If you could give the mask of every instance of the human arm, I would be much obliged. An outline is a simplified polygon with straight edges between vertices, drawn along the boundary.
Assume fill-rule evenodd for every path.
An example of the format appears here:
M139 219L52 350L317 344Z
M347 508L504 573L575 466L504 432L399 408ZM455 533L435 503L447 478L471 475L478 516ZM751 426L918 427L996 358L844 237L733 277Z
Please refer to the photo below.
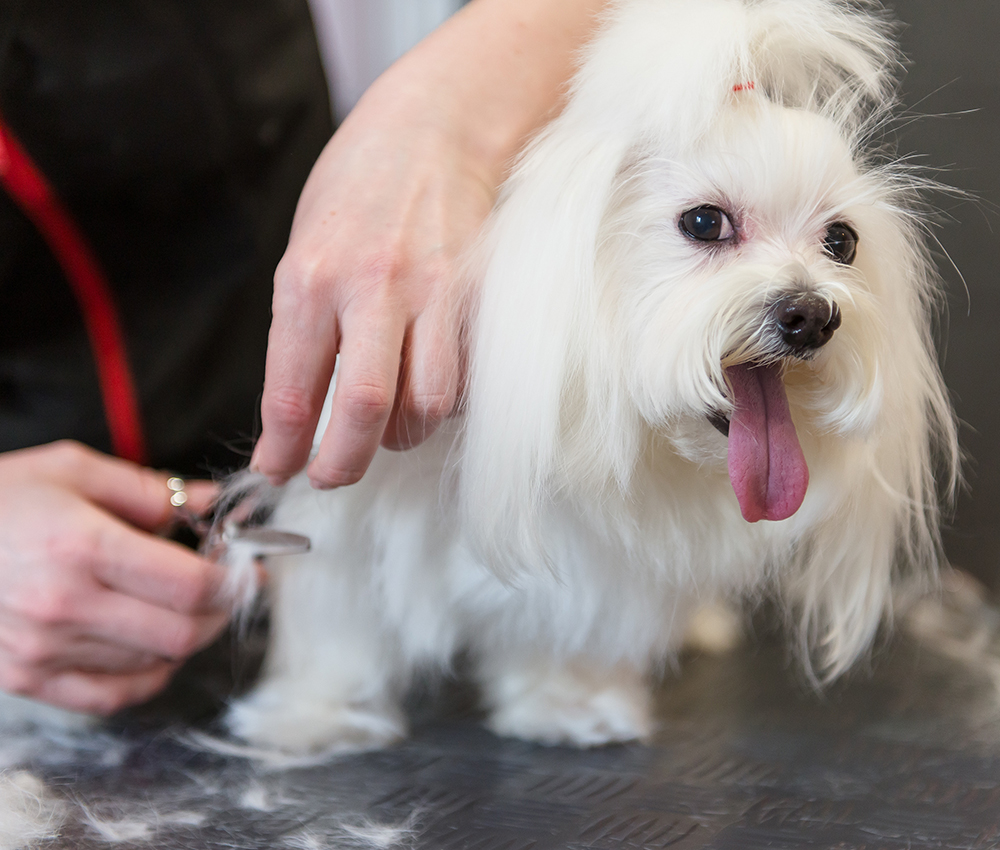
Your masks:
M223 568L156 534L172 520L165 475L94 451L68 441L0 454L0 689L80 712L106 714L145 700L161 690L184 659L213 640L228 619L217 593L225 577ZM209 482L189 482L188 493L193 511L207 510L216 493Z
M586 41L608 0L474 0L390 68L373 84L321 154L300 198L287 251L277 271L262 409L262 432L251 465L279 484L304 466L337 355L340 362L330 424L308 474L316 487L338 486L359 480L379 444L402 449L420 442L454 409L461 384L461 296L457 274L462 254L487 215L511 159L535 129L558 110L580 46Z

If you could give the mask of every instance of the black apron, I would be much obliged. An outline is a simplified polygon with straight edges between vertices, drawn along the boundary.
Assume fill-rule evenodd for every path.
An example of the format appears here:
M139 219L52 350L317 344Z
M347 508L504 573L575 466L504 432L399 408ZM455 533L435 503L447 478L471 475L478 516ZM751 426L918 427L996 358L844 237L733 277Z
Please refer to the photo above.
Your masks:
M0 115L53 186L103 267L121 318L151 464L189 474L224 471L244 463L258 418L273 272L285 246L297 196L313 162L332 132L327 92L306 0L1 0L0 9ZM5 193L0 193L0 451L71 437L107 452L111 448L93 357L77 301L43 237Z

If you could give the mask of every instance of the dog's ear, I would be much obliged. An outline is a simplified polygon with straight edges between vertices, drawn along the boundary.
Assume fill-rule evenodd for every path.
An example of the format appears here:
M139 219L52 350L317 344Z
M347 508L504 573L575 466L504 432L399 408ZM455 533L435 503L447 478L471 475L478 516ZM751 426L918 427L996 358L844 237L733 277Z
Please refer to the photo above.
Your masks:
M535 527L563 465L564 412L573 383L598 377L582 374L605 341L598 324L596 261L601 224L630 142L625 134L594 132L594 128L567 121L564 115L536 141L507 184L482 244L482 280L471 350L462 463L462 501L467 524L479 544L479 554L503 574L548 560Z
M611 462L613 477L628 473L630 446L629 406L621 401L621 377L610 377L612 345L600 316L597 265L601 228L623 167L654 127L683 137L704 132L717 104L732 96L733 67L738 61L743 3L736 0L707 0L709 5L730 11L729 26L710 27L701 33L701 49L674 50L686 40L674 36L667 10L688 17L687 3L628 3L615 8L600 37L588 48L563 112L526 148L505 185L479 250L479 299L473 327L461 467L461 500L465 522L479 555L498 572L507 574L549 560L538 524L556 489L566 492L566 431L575 431L578 458L590 443L593 479ZM586 424L602 396L606 407L598 430ZM584 425L567 421L567 406L585 407ZM652 33L635 17L640 6L653 16ZM720 74L704 74L704 65L723 68ZM698 26L705 27L710 17L699 15Z

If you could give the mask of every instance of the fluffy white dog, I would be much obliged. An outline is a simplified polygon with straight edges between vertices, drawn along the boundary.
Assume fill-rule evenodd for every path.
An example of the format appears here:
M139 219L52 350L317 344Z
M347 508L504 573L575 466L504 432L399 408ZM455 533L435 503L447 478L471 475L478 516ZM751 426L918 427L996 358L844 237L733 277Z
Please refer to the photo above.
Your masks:
M410 453L381 452L360 484L332 492L314 492L302 476L279 493L272 525L311 536L310 554L274 560L273 638L262 681L228 713L229 729L242 739L296 753L378 747L405 735L400 699L418 668L446 666L460 650L471 660L495 732L539 741L587 746L645 737L653 728L648 680L675 650L691 610L708 599L770 592L782 602L808 668L821 680L842 673L869 646L887 606L892 578L903 568L928 575L939 557L938 491L954 485L957 460L955 427L932 348L928 312L936 294L911 171L869 150L893 99L896 53L878 9L829 0L623 0L586 53L564 112L529 146L507 183L483 239L476 287L467 399L462 417Z

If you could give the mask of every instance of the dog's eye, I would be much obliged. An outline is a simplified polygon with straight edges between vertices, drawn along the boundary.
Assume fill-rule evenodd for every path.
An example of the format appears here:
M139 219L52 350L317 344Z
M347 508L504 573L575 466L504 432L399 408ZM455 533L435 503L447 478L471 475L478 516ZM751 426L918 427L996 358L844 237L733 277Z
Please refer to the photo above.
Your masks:
M859 238L853 228L842 222L832 223L828 228L824 238L824 249L836 262L846 265L851 265L855 260Z
M734 235L734 228L727 214L717 207L705 205L690 210L682 214L679 223L681 230L689 237L696 240L710 242L730 240Z

